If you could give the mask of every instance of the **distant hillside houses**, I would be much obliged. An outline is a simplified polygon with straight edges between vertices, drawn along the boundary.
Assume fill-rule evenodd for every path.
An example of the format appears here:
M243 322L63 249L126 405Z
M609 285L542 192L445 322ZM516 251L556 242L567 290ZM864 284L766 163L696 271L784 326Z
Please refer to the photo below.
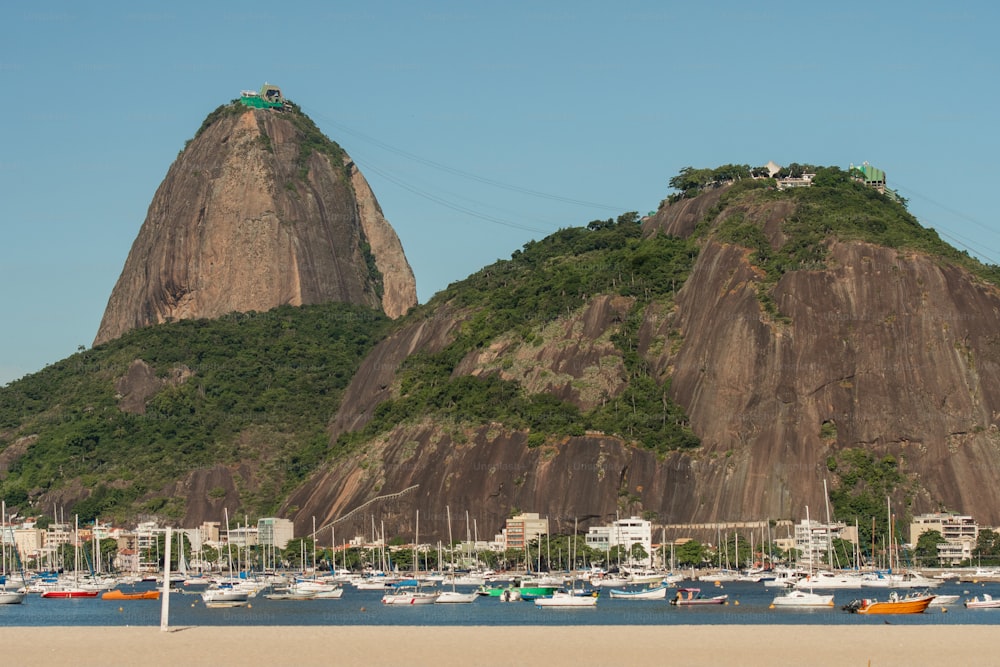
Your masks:
M752 168L748 165L725 165L712 169L698 169L691 167L686 167L668 183L678 191L670 197L668 201L676 201L682 198L695 196L702 191L731 184L746 178L755 180L769 178L774 180L779 190L812 186L818 170L823 167L794 163L784 166L777 164L773 160L762 166ZM852 163L847 171L848 175L856 181L874 189L898 202L903 202L896 192L887 187L885 171L864 162L857 166Z

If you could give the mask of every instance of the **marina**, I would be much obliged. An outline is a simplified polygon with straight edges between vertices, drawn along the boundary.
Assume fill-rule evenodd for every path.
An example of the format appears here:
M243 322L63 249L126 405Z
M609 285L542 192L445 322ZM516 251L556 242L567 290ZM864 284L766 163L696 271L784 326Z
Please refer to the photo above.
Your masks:
M733 582L718 586L699 584L705 596L728 595L725 604L676 606L663 599L641 600L613 598L606 591L599 594L594 605L584 608L541 609L529 600L504 602L501 598L481 595L471 604L383 605L384 591L360 590L347 585L341 598L327 599L316 598L296 599L280 596L268 600L265 590L237 606L209 606L197 592L171 591L169 623L172 627L207 626L474 626L579 625L623 626L688 625L866 625L885 621L843 611L842 607L863 595L859 590L833 590L835 606L817 608L771 608L775 590L759 583ZM0 605L0 626L159 626L161 605L156 600L46 599L29 593L20 604ZM988 596L1000 597L1000 583L977 583L946 582L932 592L936 595L957 595L953 604L928 608L924 613L891 617L892 624L919 625L1000 625L1000 611L965 606L965 601Z

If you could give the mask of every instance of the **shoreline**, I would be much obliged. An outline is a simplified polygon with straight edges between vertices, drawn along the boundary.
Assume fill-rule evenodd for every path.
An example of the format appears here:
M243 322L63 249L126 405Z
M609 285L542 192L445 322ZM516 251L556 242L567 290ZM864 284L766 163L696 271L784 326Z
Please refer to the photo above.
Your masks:
M0 627L0 642L14 665L186 665L362 665L372 667L406 664L442 667L541 664L547 665L677 665L706 666L856 665L878 667L925 665L939 660L962 666L995 664L996 625L929 626L925 625L895 625L888 623L880 626L772 625L563 626L180 626L166 630L147 626Z

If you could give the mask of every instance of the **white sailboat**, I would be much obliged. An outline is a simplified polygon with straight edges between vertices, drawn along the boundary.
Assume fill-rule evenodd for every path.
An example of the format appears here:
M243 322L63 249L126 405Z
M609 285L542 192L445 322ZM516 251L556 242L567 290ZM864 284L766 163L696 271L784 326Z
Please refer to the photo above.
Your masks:
M7 541L5 536L0 533L0 545L2 545L2 554L0 554L0 582L3 586L0 590L0 604L20 604L23 600L25 596L23 585L20 590L15 591L6 589L8 572L7 571ZM0 501L0 531L6 530L7 526L6 509L5 502ZM11 539L13 554L17 554L15 541ZM22 571L22 584L24 579Z
M449 541L449 546L452 558L450 580L451 578L451 591L445 591L440 593L435 600L435 603L441 604L470 603L474 602L478 595L475 591L464 593L457 592L455 588L455 575L454 546L452 538L452 531L450 515L450 506L446 506L446 510L448 523Z
M570 591L560 590L553 592L552 597L539 597L534 600L535 606L546 608L558 607L563 608L592 608L596 606L598 598L596 593L588 595L578 594L575 587L577 578L573 577ZM570 558L571 566L571 571L575 570L575 562L573 558L573 551L576 541L577 529L575 520L574 525L574 538L571 548Z
M386 605L407 606L433 604L440 594L436 592L421 591L417 577L416 579L418 565L417 550L419 543L419 510L417 510L414 544L414 568L413 579L401 581L392 585L392 589L384 594L381 602Z
M788 608L792 607L796 608L811 607L821 608L825 607L832 608L834 605L834 594L816 594L810 585L809 591L798 589L791 590L785 594L776 596L773 600L771 606L773 608ZM806 519L807 525L811 525L809 522L809 509L806 505ZM810 575L807 579L811 578L812 562L812 555L810 554L809 562L810 566Z

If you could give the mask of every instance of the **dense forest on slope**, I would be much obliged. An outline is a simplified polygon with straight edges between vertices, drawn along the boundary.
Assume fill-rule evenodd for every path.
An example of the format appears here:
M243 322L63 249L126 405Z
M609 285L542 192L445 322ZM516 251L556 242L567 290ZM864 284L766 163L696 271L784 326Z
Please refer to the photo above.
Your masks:
M327 422L339 403L342 392L366 352L390 326L384 315L361 307L332 304L297 308L281 307L266 313L233 314L216 320L184 321L134 330L117 340L77 354L0 389L0 490L8 505L16 509L75 478L94 494L74 508L83 518L119 512L139 501L136 509L176 516L182 513L183 501L155 495L167 484L193 468L250 459L260 462L273 497L260 499L256 510L265 511L280 501L280 495L309 472L328 450ZM120 410L116 384L137 358L149 365L164 384L146 403L144 415Z

